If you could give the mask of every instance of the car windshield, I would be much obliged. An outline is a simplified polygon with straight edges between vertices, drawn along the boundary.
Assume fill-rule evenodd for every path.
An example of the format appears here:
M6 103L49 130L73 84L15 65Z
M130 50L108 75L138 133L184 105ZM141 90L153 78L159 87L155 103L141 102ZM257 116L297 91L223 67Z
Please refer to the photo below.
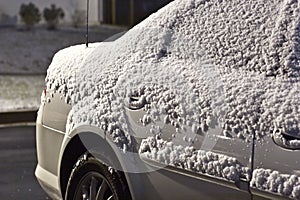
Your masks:
M116 40L123 36L127 31L123 31L121 32L116 34L104 40L103 42L111 42Z

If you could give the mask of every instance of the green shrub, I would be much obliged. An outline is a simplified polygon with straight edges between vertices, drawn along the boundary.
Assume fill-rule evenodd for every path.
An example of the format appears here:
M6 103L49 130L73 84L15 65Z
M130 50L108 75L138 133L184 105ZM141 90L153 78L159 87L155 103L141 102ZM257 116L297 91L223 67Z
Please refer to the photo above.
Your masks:
M45 8L43 12L43 15L45 20L47 24L47 28L50 30L56 29L60 19L63 19L65 14L62 8L57 8L55 4L52 4L50 8Z
M20 10L19 13L21 17L22 22L28 27L26 28L31 28L33 26L41 20L41 15L39 10L37 6L34 5L36 4L30 3L28 4L21 4Z

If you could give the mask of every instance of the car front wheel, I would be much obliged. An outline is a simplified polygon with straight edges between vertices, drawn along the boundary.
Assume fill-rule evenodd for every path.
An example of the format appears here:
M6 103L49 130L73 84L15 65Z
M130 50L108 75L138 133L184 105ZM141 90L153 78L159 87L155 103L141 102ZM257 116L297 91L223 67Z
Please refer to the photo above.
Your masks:
M111 169L90 154L86 153L78 159L72 171L67 185L66 196L65 200L115 200L130 199L127 185L124 181L124 176L121 172Z

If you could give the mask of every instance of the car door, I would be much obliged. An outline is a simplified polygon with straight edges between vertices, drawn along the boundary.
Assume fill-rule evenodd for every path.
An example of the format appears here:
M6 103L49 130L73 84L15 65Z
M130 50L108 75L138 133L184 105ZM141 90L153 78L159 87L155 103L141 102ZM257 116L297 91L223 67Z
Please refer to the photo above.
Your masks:
M255 197L252 199L260 199L264 198L269 199L300 199L299 172L299 160L300 152L299 148L289 145L283 144L277 136L269 136L263 141L256 142L255 147L255 153L254 166L253 177L251 183L251 191ZM291 139L285 135L284 137ZM300 139L293 139L298 141Z
M225 113L231 111L223 108L225 103L225 99L220 98L225 86L216 84L218 76L212 76L207 78L206 83L209 88L210 92L215 91L210 95L214 100L209 104L215 108L210 112L219 113L218 117L223 119L219 120L212 114L208 125L197 120L197 123L189 122L182 123L185 119L180 118L179 114L171 111L164 114L159 114L151 115L151 99L143 98L140 92L129 97L126 112L127 120L131 134L137 142L141 159L147 164L152 166L156 166L158 170L147 174L151 187L146 187L147 190L153 189L152 193L157 194L163 199L180 199L188 196L191 199L250 199L249 184L251 177L251 166L253 147L253 138L250 134L248 138L241 137L237 134L226 134L225 124L229 123ZM200 107L195 109L205 110L207 107L204 100ZM161 192L165 189L179 192L169 193ZM176 110L180 105L175 102L175 107L169 110ZM206 120L208 119L199 117L198 120ZM159 99L154 105L159 104ZM157 119L152 119L154 115Z
M269 94L269 98L266 99L264 104L265 108L265 113L269 112L270 119L274 118L271 124L272 131L262 137L256 137L255 143L254 160L254 168L251 183L251 191L254 195L254 199L268 198L269 199L300 199L300 168L299 164L300 152L299 121L299 104L300 100L299 91L299 82L300 81L288 78L277 80L275 79L272 80L272 87L265 91L266 94Z

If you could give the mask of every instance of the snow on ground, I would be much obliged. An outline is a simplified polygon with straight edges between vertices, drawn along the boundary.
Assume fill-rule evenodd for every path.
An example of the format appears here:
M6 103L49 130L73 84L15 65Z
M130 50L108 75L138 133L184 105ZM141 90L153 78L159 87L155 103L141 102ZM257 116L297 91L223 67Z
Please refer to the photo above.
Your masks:
M45 74L54 54L60 49L64 48L71 45L85 43L85 29L76 29L65 27L56 31L49 31L44 27L37 27L29 31L23 31L13 27L0 27L0 44L1 48L0 55L0 74ZM99 27L90 29L90 41L102 41L114 34L115 34L124 30L124 28L99 26Z
M30 75L26 76L8 75L0 75L0 112L10 111L23 110L37 110L41 102L40 97L42 93L44 87L44 83L45 75Z

